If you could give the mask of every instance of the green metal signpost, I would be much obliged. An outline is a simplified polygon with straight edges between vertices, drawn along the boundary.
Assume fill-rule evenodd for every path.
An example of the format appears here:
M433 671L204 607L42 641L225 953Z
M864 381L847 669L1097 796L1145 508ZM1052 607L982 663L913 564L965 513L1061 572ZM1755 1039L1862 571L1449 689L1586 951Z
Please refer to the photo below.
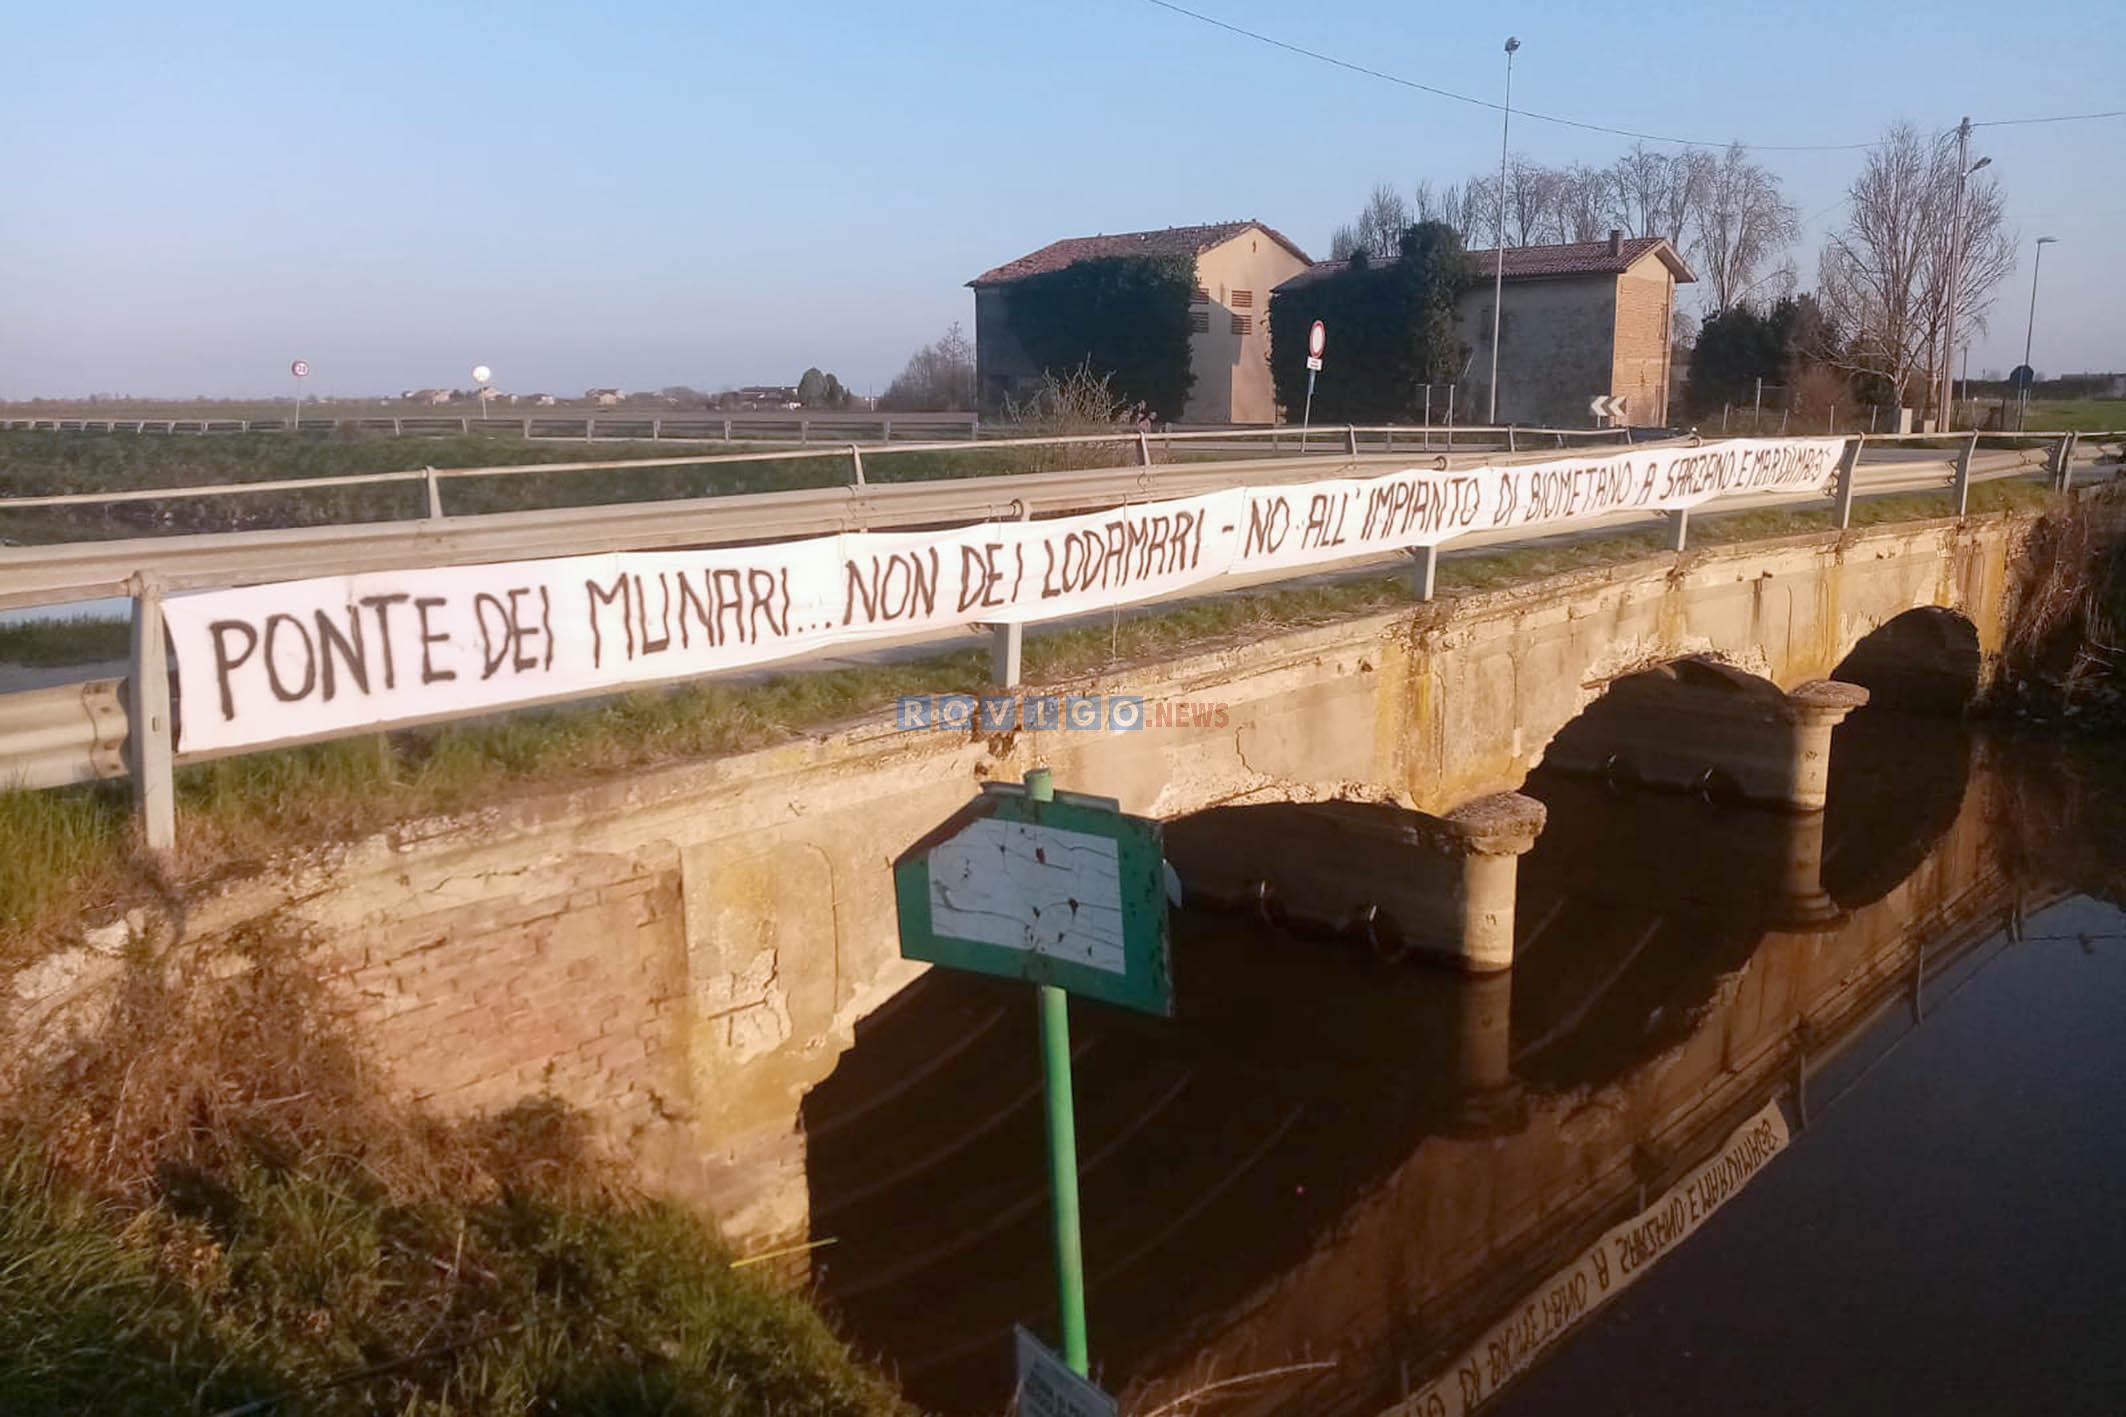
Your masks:
M1048 1145L1062 1347L1065 1361L1080 1377L1089 1375L1067 997L1073 993L1165 1017L1172 1013L1167 924L1167 876L1159 823L1123 814L1114 800L1054 791L1048 769L1035 769L1022 786L995 784L900 856L894 867L902 956L969 971L1027 980L1037 986L1047 1104Z

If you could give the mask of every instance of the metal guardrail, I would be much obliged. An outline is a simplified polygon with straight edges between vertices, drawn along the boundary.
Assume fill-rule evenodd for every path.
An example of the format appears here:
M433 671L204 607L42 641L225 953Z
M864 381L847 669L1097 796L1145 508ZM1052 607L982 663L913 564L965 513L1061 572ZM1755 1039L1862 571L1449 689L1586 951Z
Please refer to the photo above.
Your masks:
M203 534L15 548L0 552L0 607L48 604L119 594L133 597L136 626L158 624L160 597L167 590L254 584L316 575L321 567L348 573L622 550L737 544L851 529L901 528L1090 510L1151 498L1178 497L1239 485L1315 480L1411 465L1413 449L1361 454L1355 428L1341 454L843 486L797 491L270 531ZM145 757L145 825L150 848L175 844L169 785L171 703L161 635L136 635L131 677L0 695L0 783L37 789L127 774L129 757ZM1980 435L1965 434L1938 459L1902 459L1862 476L1863 445L1883 440L1850 437L1833 496L1835 524L1848 526L1854 495L1947 489L1960 516L1974 481L2028 475L2041 451L2047 480L2064 488L2071 480L2076 438L2059 436L2049 450L2024 446L1979 458ZM1707 504L1725 510L1822 502L1821 494L1750 493ZM1431 599L1438 547L1417 556L1414 574L1421 599ZM997 663L1016 666L1021 626L998 627ZM1437 467L1501 461L1497 454L1451 457L1440 451L1429 460ZM1672 514L1672 549L1685 549L1690 513ZM1523 538L1504 529L1472 536L1464 544L1493 545ZM563 466L589 471L719 458ZM453 469L460 476L505 475L551 468ZM259 490L257 483L189 491L188 496ZM73 505L71 498L0 501L0 505ZM1642 514L1620 513L1571 531L1644 518ZM1543 460L1555 448L1508 454L1511 460ZM424 477L422 473L366 475L372 482ZM155 725L138 742L128 732L134 720ZM2026 435L1993 435L2022 446L2035 442ZM1566 528L1548 527L1527 535L1553 536ZM1115 444L1110 435L1076 441Z
M468 414L371 414L293 419L287 416L217 418L163 414L132 416L62 415L0 418L3 430L181 435L292 433L330 435L365 433L401 437L484 434L513 435L529 440L776 441L794 438L802 444L813 439L844 440L854 432L873 432L883 441L893 441L895 428L933 436L959 429L966 440L981 436L976 414L803 412L664 413L623 410L603 412L567 410L505 418Z
M123 752L129 724L122 697L122 680L103 679L0 695L0 788L42 789L125 775Z

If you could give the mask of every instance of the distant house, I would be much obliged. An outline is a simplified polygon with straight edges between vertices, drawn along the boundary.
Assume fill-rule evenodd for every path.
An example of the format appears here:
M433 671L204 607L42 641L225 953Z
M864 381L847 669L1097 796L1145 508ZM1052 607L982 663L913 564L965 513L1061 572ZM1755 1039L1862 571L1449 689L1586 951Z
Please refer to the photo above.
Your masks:
M593 388L585 391L585 400L601 407L611 407L620 403L625 396L619 388Z
M524 401L535 406L550 407L556 405L557 401L556 397L550 394L542 393L523 395Z
M406 392L401 396L407 401L420 404L441 405L450 403L455 396L454 391L442 388L426 388Z
M734 407L742 411L779 410L795 409L802 407L794 386L746 386L735 391Z
M1251 220L1060 240L988 271L968 283L975 293L977 388L982 410L993 413L1039 380L1042 374L1011 332L1009 304L1013 285L1030 276L1061 270L1084 260L1122 256L1188 256L1196 262L1196 287L1191 305L1190 358L1194 381L1183 410L1156 410L1169 421L1198 424L1275 423L1278 411L1269 370L1268 298L1278 284L1309 269L1307 254L1275 230Z
M1676 384L1671 334L1676 285L1695 281L1696 275L1669 241L1659 237L1629 238L1614 230L1605 241L1510 247L1504 253L1499 349L1498 423L1576 427L1591 424L1590 401L1598 395L1626 398L1625 423L1643 426L1666 425ZM1466 362L1455 388L1455 418L1460 423L1483 423L1489 411L1494 282L1499 278L1495 248L1469 253L1479 279L1457 302L1457 331ZM1279 287L1287 292L1345 268L1345 262L1321 262Z

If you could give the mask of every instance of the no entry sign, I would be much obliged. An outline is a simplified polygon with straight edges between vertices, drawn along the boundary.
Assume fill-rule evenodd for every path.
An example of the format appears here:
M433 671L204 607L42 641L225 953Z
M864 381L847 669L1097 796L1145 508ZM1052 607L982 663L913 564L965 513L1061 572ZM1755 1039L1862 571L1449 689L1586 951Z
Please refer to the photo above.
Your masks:
M1317 320L1312 324L1308 340L1308 350L1307 367L1311 372L1321 370L1326 340L1325 322Z

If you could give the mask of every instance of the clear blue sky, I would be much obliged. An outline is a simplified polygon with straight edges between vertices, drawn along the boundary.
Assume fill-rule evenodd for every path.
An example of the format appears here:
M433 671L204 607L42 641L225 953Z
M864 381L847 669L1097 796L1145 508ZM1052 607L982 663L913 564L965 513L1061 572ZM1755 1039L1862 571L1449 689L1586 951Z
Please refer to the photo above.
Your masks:
M8 6L0 31L10 73L0 93L0 265L9 281L0 339L0 395L281 393L290 357L308 357L316 393L356 394L454 382L483 360L507 390L787 381L815 362L863 390L882 386L913 347L972 314L968 277L1058 236L1254 216L1319 254L1376 180L1457 179L1496 162L1497 115L1317 65L1132 0L561 6L73 4ZM2114 0L2063 0L2021 12L1991 0L1638 9L1521 3L1428 8L1369 0L1191 0L1219 17L1442 86L1495 96L1504 35L1519 35L1515 105L1684 136L1765 144L1866 141L1899 116L1933 128L1979 119L2118 108L2126 38ZM2036 362L2043 371L2126 367L2125 120L1982 131L2025 246L1971 365L2008 367L2021 356L2030 238L2049 233ZM1810 223L1797 256L1805 281L1859 153L1765 153ZM1626 140L1517 120L1514 147L1545 161L1608 161Z

